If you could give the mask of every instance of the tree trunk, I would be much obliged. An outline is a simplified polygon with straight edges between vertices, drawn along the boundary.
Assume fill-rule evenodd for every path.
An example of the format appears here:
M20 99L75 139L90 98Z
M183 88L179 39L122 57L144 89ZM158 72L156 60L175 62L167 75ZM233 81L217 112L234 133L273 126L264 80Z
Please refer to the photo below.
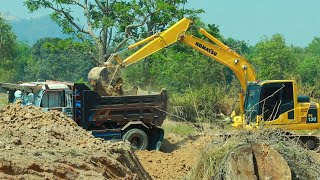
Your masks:
M99 43L97 47L98 47L98 51L97 62L97 66L104 66L104 62L106 61L106 49L105 45L101 42L102 43Z

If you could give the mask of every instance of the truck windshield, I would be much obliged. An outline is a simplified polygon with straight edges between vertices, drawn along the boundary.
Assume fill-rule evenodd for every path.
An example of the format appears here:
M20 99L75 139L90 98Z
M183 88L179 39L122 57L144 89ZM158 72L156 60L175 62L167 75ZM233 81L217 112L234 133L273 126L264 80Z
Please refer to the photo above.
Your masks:
M48 107L46 108L55 107L64 107L64 101L63 97L64 97L63 91L46 91L43 96L41 103L41 107Z
M251 122L254 122L256 119L257 114L258 116L259 101L260 97L261 87L260 85L249 85L247 89L245 100L245 115L247 120Z

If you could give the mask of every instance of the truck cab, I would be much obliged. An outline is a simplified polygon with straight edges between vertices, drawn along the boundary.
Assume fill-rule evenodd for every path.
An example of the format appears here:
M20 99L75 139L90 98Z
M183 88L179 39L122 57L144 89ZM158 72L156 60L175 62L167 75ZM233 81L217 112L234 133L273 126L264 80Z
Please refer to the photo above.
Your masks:
M8 90L9 103L13 103L19 100L23 106L28 106L32 105L34 106L41 107L42 110L46 112L52 110L57 110L65 113L68 117L73 119L73 93L69 86L65 83L53 82L28 82L30 83L13 84L3 87Z

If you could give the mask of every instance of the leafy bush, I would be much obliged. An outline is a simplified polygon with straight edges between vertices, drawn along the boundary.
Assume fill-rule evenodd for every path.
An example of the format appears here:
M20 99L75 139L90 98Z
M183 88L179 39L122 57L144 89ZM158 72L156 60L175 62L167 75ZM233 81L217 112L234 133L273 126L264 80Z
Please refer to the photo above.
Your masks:
M224 114L225 115L229 113L231 109L230 108L232 103L232 99L228 95L226 87L218 85L214 86L205 84L198 89L193 89L189 88L184 94L179 94L177 93L170 96L170 103L169 112L183 118L188 121L194 122L198 121L203 122L211 121L216 119L218 115ZM173 119L177 119L177 117L173 117Z

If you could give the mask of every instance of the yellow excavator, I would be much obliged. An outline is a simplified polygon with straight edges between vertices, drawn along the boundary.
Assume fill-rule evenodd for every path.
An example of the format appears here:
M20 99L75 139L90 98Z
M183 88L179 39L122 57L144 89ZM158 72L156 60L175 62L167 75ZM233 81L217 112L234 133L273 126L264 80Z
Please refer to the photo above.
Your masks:
M310 98L306 96L298 96L298 90L297 83L293 80L269 80L257 81L255 72L252 65L243 57L201 28L199 32L213 42L208 42L187 33L187 31L192 23L190 19L184 18L166 30L160 33L151 36L128 47L129 50L143 45L145 45L125 59L122 59L119 54L113 54L108 60L105 67L97 67L91 70L88 76L92 86L103 95L109 95L108 91L117 92L121 91L121 86L122 80L116 75L119 69L126 67L150 55L179 41L189 46L207 56L230 68L239 80L241 86L240 97L240 114L232 117L232 126L242 128L253 129L263 127L272 127L281 128L285 130L303 130L320 129L319 114L319 103L310 102ZM297 137L311 149L315 149L319 144L319 138L312 135L291 135Z

